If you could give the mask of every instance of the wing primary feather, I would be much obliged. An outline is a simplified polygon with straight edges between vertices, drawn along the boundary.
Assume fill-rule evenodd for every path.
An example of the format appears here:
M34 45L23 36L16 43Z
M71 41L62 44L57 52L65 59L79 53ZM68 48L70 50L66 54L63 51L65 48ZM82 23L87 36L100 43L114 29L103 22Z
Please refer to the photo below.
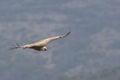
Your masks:
M63 38L69 35L71 32L69 32L67 33L60 37L62 37Z
M16 42L16 46L9 49L14 49L21 48L21 46L17 43Z

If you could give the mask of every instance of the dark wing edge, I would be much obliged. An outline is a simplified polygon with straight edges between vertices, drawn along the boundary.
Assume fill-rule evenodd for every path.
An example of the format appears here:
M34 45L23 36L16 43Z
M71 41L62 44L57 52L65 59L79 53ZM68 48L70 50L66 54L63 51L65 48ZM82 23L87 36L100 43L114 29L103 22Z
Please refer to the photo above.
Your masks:
M13 47L9 48L11 50L19 48L21 48L21 46L20 45L16 43L17 44Z
M69 35L71 32L69 32L67 33L60 37L63 38Z

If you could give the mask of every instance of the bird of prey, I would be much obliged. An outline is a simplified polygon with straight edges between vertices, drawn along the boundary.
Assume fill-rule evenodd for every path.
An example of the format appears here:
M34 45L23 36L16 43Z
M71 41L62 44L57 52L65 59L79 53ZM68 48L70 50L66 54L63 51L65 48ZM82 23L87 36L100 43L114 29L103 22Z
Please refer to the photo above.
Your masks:
M46 45L51 42L58 39L63 38L69 35L71 32L69 32L61 36L52 37L45 39L44 39L40 41L29 44L24 45L20 46L21 45L16 44L16 46L10 49L14 49L21 48L26 49L27 48L36 50L41 51L47 51L47 49Z

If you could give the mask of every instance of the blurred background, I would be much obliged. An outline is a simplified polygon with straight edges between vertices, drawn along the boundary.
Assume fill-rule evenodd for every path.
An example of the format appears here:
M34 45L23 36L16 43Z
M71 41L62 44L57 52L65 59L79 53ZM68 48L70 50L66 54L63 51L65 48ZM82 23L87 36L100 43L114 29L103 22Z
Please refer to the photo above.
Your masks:
M0 80L114 80L120 80L120 22L120 0L0 0ZM27 44L33 42L41 40L45 38L51 37L63 34L71 30L71 34L67 37L63 39L58 40L48 45L48 51L44 52L40 52L28 49L22 50L24 49L10 50L8 49L16 45L14 43L19 43L21 45Z

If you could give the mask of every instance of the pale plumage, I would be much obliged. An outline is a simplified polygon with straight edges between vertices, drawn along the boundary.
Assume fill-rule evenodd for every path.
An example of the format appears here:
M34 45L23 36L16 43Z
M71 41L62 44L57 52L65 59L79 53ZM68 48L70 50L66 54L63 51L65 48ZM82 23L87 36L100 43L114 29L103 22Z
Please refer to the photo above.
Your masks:
M25 44L27 45L20 46L17 44L16 43L16 47L10 48L12 49L23 48L24 49L28 48L40 51L47 51L47 49L46 45L51 42L58 39L63 38L69 35L71 33L69 32L61 36L58 36L49 38L36 42L29 44Z

